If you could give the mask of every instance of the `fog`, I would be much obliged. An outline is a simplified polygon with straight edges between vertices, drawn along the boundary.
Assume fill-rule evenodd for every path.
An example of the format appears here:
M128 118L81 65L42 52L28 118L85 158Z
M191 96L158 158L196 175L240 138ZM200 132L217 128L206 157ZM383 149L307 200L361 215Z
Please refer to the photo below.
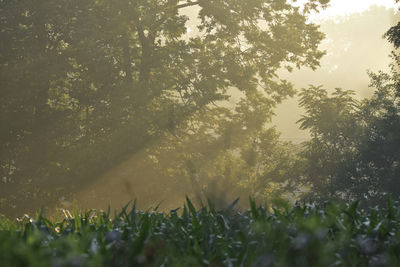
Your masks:
M347 186L356 177L368 177L370 169L362 173L359 166L375 166L367 156L353 154L360 151L375 155L369 148L369 129L376 129L375 123L381 118L369 122L370 114L380 114L378 106L394 95L388 88L380 96L375 93L389 78L383 75L371 80L369 73L390 72L392 45L383 36L400 18L393 9L372 6L366 11L341 17L327 18L315 25L306 17L324 6L324 1L310 1L304 12L283 1L265 5L257 3L224 4L188 1L163 1L138 5L122 1L112 7L105 2L88 0L77 3L44 4L37 6L1 2L1 98L0 212L13 217L41 209L52 215L61 209L117 209L134 200L140 209L158 208L167 211L182 206L187 195L198 206L210 200L222 208L240 196L239 206L246 207L249 195L259 201L283 199L290 202L308 197L318 201L322 196L354 198L364 194L380 197L391 191L386 184L371 190L371 184ZM295 94L310 86L321 86L327 90L303 91L303 97ZM397 151L386 166L398 170ZM360 160L352 166L342 167L347 158ZM353 129L350 122L361 117L362 123ZM357 104L368 98L375 100L362 106ZM335 88L355 91L355 96ZM322 112L313 117L314 109ZM374 176L383 175L374 169ZM303 98L303 108L298 107Z
M374 72L383 71L387 71L392 60L389 55L393 47L383 37L383 35L389 27L395 24L399 17L393 10L384 7L372 6L367 11L346 16L332 18L321 22L321 30L326 34L326 38L321 45L321 49L326 51L326 54L321 61L321 67L314 71L308 69L296 70L291 73L283 72L283 76L293 83L297 89L308 87L310 84L315 85L322 85L330 91L338 87L355 91L359 99L369 97L373 94L374 89L369 87L370 79L368 75L368 71ZM299 98L295 97L287 100L276 109L277 116L274 117L273 122L282 134L281 138L285 140L296 142L301 142L309 138L309 134L305 131L299 130L298 125L296 123L300 118L302 111L297 104Z
M321 30L326 34L326 38L321 45L321 49L326 51L326 55L322 58L320 67L314 71L310 69L295 70L291 73L283 71L281 75L295 85L298 89L307 87L311 84L316 85L322 85L330 91L338 87L355 91L358 99L371 97L374 89L369 87L370 81L367 71L375 72L388 70L391 62L390 53L393 47L382 37L386 30L395 23L398 19L393 10L382 7L372 6L368 11L343 17L338 17L322 21ZM160 208L168 210L184 202L184 196L194 189L183 187L182 191L160 192L155 188L160 187L171 188L171 185L164 185L157 179L150 183L151 174L146 167L138 168L140 159L147 156L141 154L137 154L100 178L94 185L78 194L77 199L79 203L84 203L85 208L96 207L105 208L110 202L114 209L133 199L137 199L138 205L146 208L154 207L160 204ZM310 139L308 131L300 130L297 121L301 118L302 110L298 105L298 96L286 100L281 104L277 106L271 125L276 125L277 130L281 133L281 140L300 143ZM210 197L215 198L224 192L224 184L218 188L213 188ZM234 201L235 194L225 193L226 200L220 199L220 201ZM235 103L239 97L234 91L230 103ZM194 16L197 10L186 10L186 15ZM201 194L198 188L194 188L196 193ZM194 21L190 28L195 29ZM193 29L189 34L196 35ZM247 202L246 197L243 204Z

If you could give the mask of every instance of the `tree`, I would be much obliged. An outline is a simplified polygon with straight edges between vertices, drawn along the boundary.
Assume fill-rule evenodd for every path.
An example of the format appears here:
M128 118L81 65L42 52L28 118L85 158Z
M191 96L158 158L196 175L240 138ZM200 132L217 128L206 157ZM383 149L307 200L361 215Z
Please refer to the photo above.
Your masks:
M319 86L311 86L307 89L303 89L300 95L300 106L304 108L306 113L298 122L301 129L308 129L311 134L311 140L307 142L305 149L302 153L304 158L304 169L302 175L304 186L311 187L311 194L313 199L339 198L351 196L351 192L347 191L351 188L352 182L351 172L358 149L358 145L362 127L358 118L359 104L353 97L354 91L345 91L337 87L330 97L326 90Z
M357 103L351 91L337 89L330 97L322 87L312 87L301 92L300 106L305 107L306 113L300 121L300 128L310 130L312 137L303 153L305 168L302 173L303 182L311 188L310 194L321 199L334 198L355 200L365 197L372 203L382 203L388 195L396 199L400 198L400 92L399 57L395 51L391 54L394 62L391 66L391 73L369 73L371 80L371 87L375 88L374 96ZM397 47L398 32L394 26L386 34L387 39Z
M310 0L303 10L283 1L258 0L250 1L223 0L213 1L204 0L192 1L165 0L161 1L137 0L94 1L86 0L40 2L8 0L1 2L1 56L0 65L2 98L0 103L1 113L1 143L2 195L18 199L20 204L29 199L31 203L47 201L49 190L57 197L75 189L78 181L81 188L95 177L166 133L173 133L179 125L195 117L196 112L227 100L230 91L235 89L243 95L237 114L250 119L254 112L261 112L265 115L262 120L253 122L262 125L269 117L275 104L293 93L292 85L276 76L281 67L316 67L323 53L317 49L323 35L316 26L306 21L306 14L325 5L327 1ZM180 12L186 8L198 8L198 35L188 38L186 25L189 19ZM60 193L55 193L54 188L60 188Z
M393 60L390 73L380 72L376 74L370 72L371 84L376 90L372 98L365 101L361 110L366 125L365 137L360 145L360 168L363 178L370 181L375 186L368 188L368 193L373 195L378 201L382 201L387 195L397 199L400 197L400 152L398 148L400 147L400 76L399 72L400 60L397 49L391 55ZM392 27L385 33L384 37L398 49L400 45L400 22L397 25ZM400 2L396 0L396 3Z
M400 153L399 149L400 145L400 92L399 88L400 77L398 72L398 68L393 65L391 74L381 72L377 74L371 73L371 85L376 88L376 92L371 99L366 100L363 104L361 112L366 126L365 132L359 150L359 159L360 165L358 169L359 175L363 180L368 180L370 185L367 189L367 193L373 197L378 201L384 201L387 194L396 199L400 197ZM395 64L399 63L398 58Z
M383 36L387 38L389 42L393 44L395 48L396 49L400 47L400 21L398 24L392 27L385 33L386 34ZM395 0L396 3L400 2L398 1L400 0Z

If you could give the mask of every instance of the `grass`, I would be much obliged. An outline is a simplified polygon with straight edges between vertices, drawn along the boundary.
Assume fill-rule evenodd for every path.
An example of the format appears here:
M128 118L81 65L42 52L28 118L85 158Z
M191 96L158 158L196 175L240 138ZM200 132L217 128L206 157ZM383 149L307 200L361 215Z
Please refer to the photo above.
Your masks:
M359 207L358 202L347 204L326 203L317 207L311 204L295 205L291 208L258 206L254 201L250 200L250 210L242 212L235 210L234 205L223 210L216 210L212 203L197 210L188 198L186 204L182 210L173 210L167 214L155 211L140 212L134 207L125 206L120 212L111 215L109 211L89 211L82 214L65 212L65 218L57 222L49 220L38 214L34 219L26 215L15 223L3 217L0 220L0 261L2 266L173 266L360 266L400 266L400 209L399 204L388 199L388 204L385 208L374 207L363 209Z

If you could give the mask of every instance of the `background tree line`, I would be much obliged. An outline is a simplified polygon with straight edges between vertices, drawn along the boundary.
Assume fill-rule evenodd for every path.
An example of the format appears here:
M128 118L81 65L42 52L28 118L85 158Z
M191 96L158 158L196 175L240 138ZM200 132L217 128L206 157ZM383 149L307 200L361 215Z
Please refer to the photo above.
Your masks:
M320 198L353 198L366 195L377 200L387 193L398 195L399 159L399 97L397 69L393 67L393 74L371 74L373 85L377 90L373 98L359 103L347 91L338 89L331 97L320 87L312 87L301 92L301 105L308 111L301 121L301 128L312 130L312 139L304 146L281 142L276 129L267 127L276 104L295 93L293 85L278 76L278 70L306 67L316 69L324 53L317 48L324 36L314 24L307 22L308 13L327 5L327 1L310 0L303 9L280 0L227 1L127 0L31 1L2 0L0 4L0 79L1 87L0 110L0 177L0 213L17 214L19 208L29 206L36 209L89 186L101 175L130 156L141 152L145 157L138 159L138 170L148 170L148 183L161 184L166 180L172 180L168 187L152 192L167 197L177 191L190 192L194 195L219 187L229 188L230 194L244 196L249 194L262 198L278 195ZM189 37L187 33L187 23L190 18L182 14L181 10L192 7L198 10L198 35ZM229 101L233 92L241 96L237 102ZM392 30L387 33L390 40L396 36Z
M400 36L398 29L399 24L389 29L384 35L394 46L395 50L391 54L393 61L390 72L369 73L371 82L369 86L375 89L373 97L357 101L353 91L336 88L334 93L330 95L322 86L311 86L301 91L300 106L305 107L306 113L299 122L301 128L310 130L312 138L301 153L306 161L302 165L304 175L300 175L302 182L312 188L308 197L315 199L341 199L354 200L364 198L368 199L373 203L381 203L388 196L398 199L400 195L400 84L399 68L400 60L397 50Z

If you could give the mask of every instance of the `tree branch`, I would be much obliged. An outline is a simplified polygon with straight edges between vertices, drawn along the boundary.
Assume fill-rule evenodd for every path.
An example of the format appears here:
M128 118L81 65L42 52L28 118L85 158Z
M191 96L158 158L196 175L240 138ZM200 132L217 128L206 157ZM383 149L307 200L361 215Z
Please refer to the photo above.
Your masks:
M174 8L179 9L192 6L198 5L200 2L201 1L196 1L194 2L190 2L183 4L178 5Z

